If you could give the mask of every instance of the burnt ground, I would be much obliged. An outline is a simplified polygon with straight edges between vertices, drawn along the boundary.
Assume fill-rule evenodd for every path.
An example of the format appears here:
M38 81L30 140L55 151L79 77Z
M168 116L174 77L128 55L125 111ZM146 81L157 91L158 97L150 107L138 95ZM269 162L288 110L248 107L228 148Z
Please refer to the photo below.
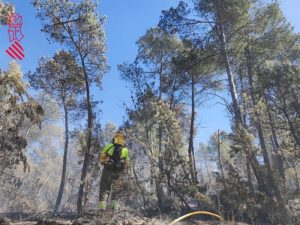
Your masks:
M133 211L128 211L124 210L117 213L111 213L107 212L104 214L100 214L90 213L78 218L74 215L70 215L68 219L66 215L65 218L56 218L52 215L48 213L41 215L30 215L26 214L10 215L5 215L11 219L7 219L6 217L0 217L0 225L167 225L171 223L172 219L167 216L168 215L158 217L150 218L144 217L139 215ZM176 225L217 225L222 224L218 221L203 221L194 219L186 220L176 223ZM247 225L242 223L234 223L221 223L228 225Z

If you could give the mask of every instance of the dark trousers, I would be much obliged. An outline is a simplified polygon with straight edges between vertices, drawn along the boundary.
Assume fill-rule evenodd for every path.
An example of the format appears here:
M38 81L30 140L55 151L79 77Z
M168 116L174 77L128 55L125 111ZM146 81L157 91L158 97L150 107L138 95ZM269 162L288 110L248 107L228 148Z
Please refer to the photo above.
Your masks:
M100 186L99 201L107 201L108 198L111 192L112 198L111 196L112 200L117 200L117 197L118 199L121 191L122 191L118 186L118 181L121 177L123 173L121 172L123 171L116 171L112 169L110 169L106 166L104 166L102 173L100 182Z

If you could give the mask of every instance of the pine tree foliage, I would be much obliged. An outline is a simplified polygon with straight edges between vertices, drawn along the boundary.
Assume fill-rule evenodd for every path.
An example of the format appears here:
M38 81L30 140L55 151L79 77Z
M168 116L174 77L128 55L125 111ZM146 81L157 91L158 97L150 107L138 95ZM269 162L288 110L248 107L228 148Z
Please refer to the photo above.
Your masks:
M0 3L0 26L3 25L7 25L9 20L9 15L14 12L14 6L12 4L6 3L5 3L1 0Z
M89 155L92 145L92 131L94 127L93 124L93 107L95 102L93 102L91 94L91 85L94 84L101 87L102 76L107 70L106 58L104 54L106 48L104 27L105 17L99 17L97 10L97 4L91 0L85 0L81 2L65 0L67 1L37 0L33 2L33 4L37 10L37 16L43 23L42 31L49 35L50 40L55 41L67 47L82 69L82 77L84 78L86 101L84 104L87 114L87 125L86 142L87 146L82 169L81 180L78 196L78 204L77 206L78 212L82 211L82 205L84 192L84 188L88 170L89 160Z
M26 134L22 129L25 122L29 120L31 124L40 124L43 111L42 107L33 100L27 93L27 87L22 78L22 73L19 65L13 62L9 66L8 71L1 71L0 83L1 99L0 105L1 111L0 123L1 139L0 143L1 149L1 171L3 172L7 169L12 169L18 164L23 162L25 172L28 168L27 159L24 151L27 145L27 139Z
M285 171L290 167L297 171L297 162L289 163L291 155L295 156L299 150L298 143L298 131L299 121L297 116L298 98L299 92L298 88L299 84L297 68L299 60L299 36L293 30L281 12L277 1L272 2L244 0L246 1L237 1L199 0L188 2L181 1L177 7L164 11L159 24L160 28L173 35L177 33L181 38L188 39L193 43L196 49L202 49L214 46L208 55L207 61L216 60L215 72L225 71L227 75L228 88L232 102L229 108L233 116L233 132L230 136L231 148L231 155L236 165L228 169L233 172L241 178L246 179L247 189L245 191L253 194L257 190L264 193L266 200L264 204L271 204L275 202L274 215L266 218L281 224L287 217L280 218L280 211L288 202L288 193L299 183L296 177L295 185L288 187L284 185ZM235 180L229 185L233 185L239 181ZM290 224L294 218L288 217ZM290 211L284 214L289 215Z
M129 122L127 125L130 135L130 146L132 146L134 153L134 162L133 169L138 176L142 174L148 174L143 179L137 178L144 200L144 210L151 210L147 202L151 202L151 195L155 194L157 203L152 207L159 207L160 210L164 210L170 207L174 207L173 203L167 207L168 202L176 201L172 198L179 199L179 202L186 204L185 200L185 195L189 192L191 187L186 170L186 155L182 149L183 145L182 132L181 128L178 123L175 113L169 109L168 104L157 97L149 90L140 97L138 103L136 110L129 110ZM159 127L162 131L163 141L161 150L159 147ZM176 203L177 207L181 207Z
M89 211L97 206L101 167L98 161L100 151L112 138L117 130L122 130L126 137L126 146L129 150L130 166L119 187L125 194L120 200L122 208L133 209L148 216L167 214L172 216L196 210L214 211L229 221L233 220L254 224L294 225L299 222L300 158L300 39L281 11L279 1L253 0L202 0L180 1L178 5L162 12L158 26L150 28L136 42L138 51L135 60L118 65L121 78L130 85L132 105L125 105L126 111L125 121L119 128L111 122L101 127L91 92L95 90L94 85L101 86L102 75L106 72L104 17L98 17L95 1L90 0L78 1L36 0L33 3L42 22L43 30L51 40L63 45L67 50L57 52L53 58L41 57L36 71L27 75L35 90L42 90L47 93L34 100L28 95L19 67L12 62L7 71L1 71L0 82L0 178L6 186L0 187L1 197L5 197L0 206L15 210L37 211L41 209L57 211L56 195L59 185L53 174L64 173L60 189L62 210ZM207 143L196 143L205 130L198 124L203 118L196 113L207 107L204 103L215 97L226 105L231 126L231 131L218 130L212 133ZM57 123L57 119L62 120L60 109L64 109L66 122L72 114L72 131L70 135L70 160L62 171L54 164L62 159L61 154L63 147L62 128ZM12 7L0 2L1 25L5 25ZM28 162L31 166L31 174L25 174L19 170L28 169ZM87 127L80 118L87 114ZM65 144L68 138L66 129ZM38 129L42 122L42 130Z

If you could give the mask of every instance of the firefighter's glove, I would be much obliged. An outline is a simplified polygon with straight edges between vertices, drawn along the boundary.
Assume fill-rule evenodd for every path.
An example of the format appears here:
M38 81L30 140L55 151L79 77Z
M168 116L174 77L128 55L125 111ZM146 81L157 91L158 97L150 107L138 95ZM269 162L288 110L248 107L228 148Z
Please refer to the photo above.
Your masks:
M109 156L102 154L101 153L99 160L102 165L109 163L109 159L110 160Z

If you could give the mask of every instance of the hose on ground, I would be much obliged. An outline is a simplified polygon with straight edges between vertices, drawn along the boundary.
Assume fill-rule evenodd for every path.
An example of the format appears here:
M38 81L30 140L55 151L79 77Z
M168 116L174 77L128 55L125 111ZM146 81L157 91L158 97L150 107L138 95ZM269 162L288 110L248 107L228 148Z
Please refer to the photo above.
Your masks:
M197 212L193 212L180 217L170 223L169 225L172 225L184 219L194 215L209 215L217 218L221 220L219 221L223 221L223 218L220 216L216 214L210 212L204 211L195 211Z

